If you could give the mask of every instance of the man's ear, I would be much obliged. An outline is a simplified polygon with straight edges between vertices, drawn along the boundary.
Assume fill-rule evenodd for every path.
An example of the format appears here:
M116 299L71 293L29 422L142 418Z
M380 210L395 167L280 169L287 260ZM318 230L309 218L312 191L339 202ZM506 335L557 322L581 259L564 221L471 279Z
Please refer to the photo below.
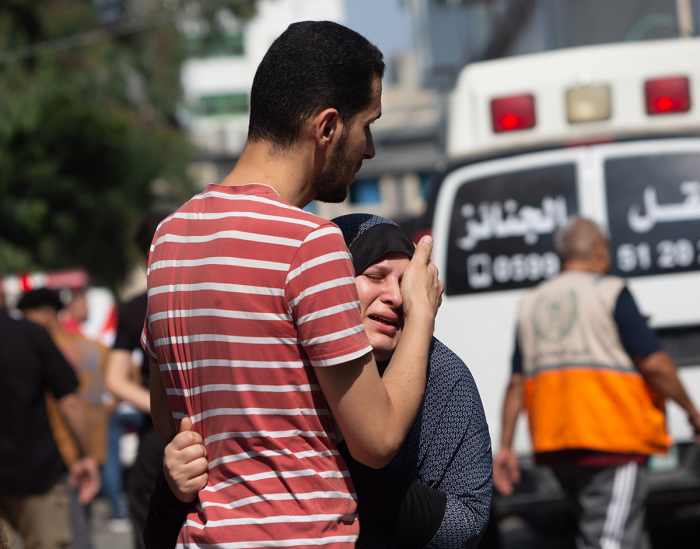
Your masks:
M611 257L609 248L606 242L601 239L596 244L594 250L594 256L600 267L603 271L607 272L609 269L611 261Z
M339 115L337 109L329 108L320 112L314 117L313 122L314 137L319 148L326 148L332 142L336 135L339 135L340 127Z

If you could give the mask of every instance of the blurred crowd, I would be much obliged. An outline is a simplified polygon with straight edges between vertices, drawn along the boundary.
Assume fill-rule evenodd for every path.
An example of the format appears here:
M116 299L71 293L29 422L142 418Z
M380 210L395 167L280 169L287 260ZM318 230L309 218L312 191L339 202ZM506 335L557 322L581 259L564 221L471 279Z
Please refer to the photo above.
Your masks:
M146 518L153 483L163 451L149 418L148 364L139 341L146 311L146 292L119 305L116 329L101 341L86 337L84 328L90 316L88 288L35 287L24 291L12 308L5 306L4 291L0 291L0 398L8 420L0 432L0 547L36 548L73 545L76 549L92 549L90 519L92 502L98 494L109 502L110 514L107 526L112 533L134 532L134 546L142 548L143 542L136 533ZM158 212L147 215L135 238L145 264L155 229L166 214Z

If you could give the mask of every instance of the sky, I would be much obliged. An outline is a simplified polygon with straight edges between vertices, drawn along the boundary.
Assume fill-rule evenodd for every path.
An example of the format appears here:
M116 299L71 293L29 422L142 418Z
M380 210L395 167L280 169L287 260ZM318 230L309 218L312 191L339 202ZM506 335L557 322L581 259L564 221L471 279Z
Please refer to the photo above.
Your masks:
M387 59L391 58L408 50L412 45L411 28L410 19L407 12L403 9L401 0L344 0L346 15L346 26L358 32L377 45Z

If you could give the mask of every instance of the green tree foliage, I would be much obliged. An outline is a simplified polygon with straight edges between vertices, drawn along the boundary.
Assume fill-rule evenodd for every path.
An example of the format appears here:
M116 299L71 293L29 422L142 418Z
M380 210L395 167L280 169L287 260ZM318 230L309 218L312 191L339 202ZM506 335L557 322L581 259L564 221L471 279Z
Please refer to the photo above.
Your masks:
M194 152L174 117L181 94L178 71L185 51L177 20L185 11L178 0L5 0L0 3L0 265L5 272L85 266L97 284L118 285L136 254L130 239L144 214L155 205L154 188L161 188L159 199L175 206L190 197L192 191L184 171ZM230 2L237 16L251 15L254 1ZM224 2L200 2L200 14L210 15Z

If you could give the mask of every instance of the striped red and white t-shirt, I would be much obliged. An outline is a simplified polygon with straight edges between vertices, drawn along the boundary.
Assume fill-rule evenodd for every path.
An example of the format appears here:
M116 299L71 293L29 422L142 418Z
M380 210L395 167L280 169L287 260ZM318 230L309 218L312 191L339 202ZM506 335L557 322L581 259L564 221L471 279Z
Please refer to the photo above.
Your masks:
M237 187L211 185L163 222L154 236L148 274L148 315L143 336L144 347L159 364L176 422L190 415L208 450L209 480L180 534L179 543L193 546L215 544L228 549L275 547L353 547L359 530L354 492L346 466L335 447L329 409L312 368L342 364L371 351L362 323L351 258L337 226L286 203L269 186L254 184Z

